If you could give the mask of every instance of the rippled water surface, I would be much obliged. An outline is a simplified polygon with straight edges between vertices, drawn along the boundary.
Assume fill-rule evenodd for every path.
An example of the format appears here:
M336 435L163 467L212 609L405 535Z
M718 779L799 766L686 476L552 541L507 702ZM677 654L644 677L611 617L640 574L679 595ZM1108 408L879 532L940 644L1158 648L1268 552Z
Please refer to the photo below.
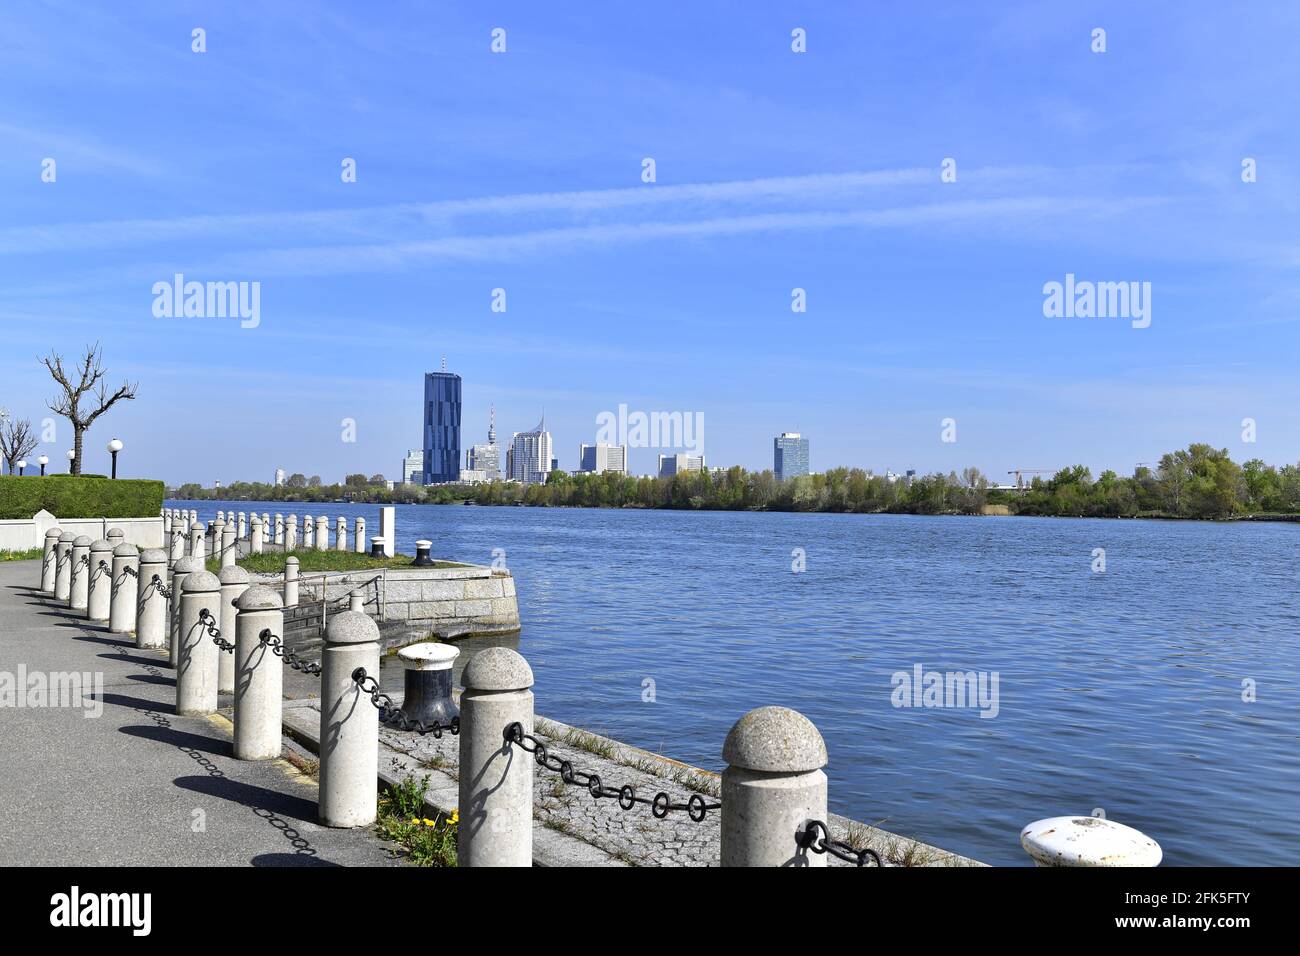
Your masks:
M517 646L534 667L538 712L700 765L721 770L720 747L729 727L745 710L770 703L794 707L816 722L829 747L830 801L834 810L993 864L1025 864L1018 830L1035 818L1098 809L1157 838L1169 864L1294 864L1300 845L1300 610L1300 525L1116 521L405 506L397 512L398 550L413 554L416 538L431 538L436 556L488 564L499 547L517 580L523 627ZM978 708L896 708L890 676L919 664L926 670L998 672L998 713L985 719ZM377 530L378 506L295 506L297 514L361 515ZM209 501L196 510L205 521L231 504ZM1091 573L1095 548L1105 548L1106 573ZM790 571L795 548L806 550L807 571ZM1245 680L1255 681L1257 701L1242 701ZM655 702L643 702L645 680L654 681ZM288 514L285 504L257 508Z

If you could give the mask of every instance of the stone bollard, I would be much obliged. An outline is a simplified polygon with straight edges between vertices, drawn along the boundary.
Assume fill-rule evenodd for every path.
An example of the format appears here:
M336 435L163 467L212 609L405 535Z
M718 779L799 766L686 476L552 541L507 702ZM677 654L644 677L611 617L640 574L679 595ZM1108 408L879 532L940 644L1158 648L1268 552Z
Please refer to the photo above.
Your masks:
M188 538L188 534L190 529L190 518L188 512L182 510L180 514L179 527L174 522L173 530L178 532L184 538Z
M348 551L348 535L346 518L343 516L338 516L336 524L335 547L336 551Z
M1077 867L1157 867L1162 859L1162 850L1158 843L1138 830L1102 817L1084 816L1063 816L1040 820L1027 825L1021 832L1020 843L1038 866Z
M71 554L71 572L68 608L75 611L85 611L87 607L89 576L89 553L93 542L88 536L82 535L74 539Z
M355 553L361 554L365 554L366 536L366 526L364 517L357 517L354 522Z
M225 521L225 512L219 510L217 513L217 520L222 522L224 525Z
M125 533L120 527L110 528L106 536L106 540L111 544L113 549L125 542Z
M112 546L106 538L92 542L89 554L86 616L89 621L106 622L109 617L111 602L112 572Z
M328 550L329 540L329 525L328 518L324 515L316 517L315 542L315 548L318 550Z
M45 534L43 550L40 591L41 595L53 596L55 592L58 556L57 554L59 537L62 533L61 529L51 528Z
M724 743L723 758L728 765L722 775L721 804L721 866L738 867L826 866L827 856L799 847L799 837L808 821L827 821L827 778L822 769L828 761L823 738L810 721L795 710L767 705L748 712L733 726Z
M283 536L284 532L284 518L282 513L276 513L274 517L274 521L273 544L282 545L284 540Z
M202 563L195 559L187 557L176 562L172 569L170 586L171 596L169 611L169 662L172 667L178 666L181 641L181 602L184 582L190 574L203 571Z
M296 549L298 544L298 517L294 514L290 514L287 519L285 531L284 546L285 551L292 551Z
M533 674L524 658L509 648L495 647L481 651L469 660L462 674L461 719L460 733L458 862L460 866L532 866L533 789L536 765L531 755L504 738L506 728L517 722L525 734L532 734L534 713Z
M281 755L283 663L260 636L267 629L277 638L282 638L284 628L281 598L272 589L262 586L250 586L235 601L236 614L234 663L235 669L233 751L237 760L260 760L277 758Z
M247 520L246 513L241 511L237 515L237 539L243 541L247 535Z
M190 533L190 542L189 555L203 560L205 556L205 549L204 545L205 537L205 528L202 522L196 522L191 526Z
M198 518L196 510L191 509L188 513L188 519L191 526L198 522Z
M264 512L261 517L263 532L263 538L264 544L270 543L272 536L272 528L270 516Z
M249 587L250 576L246 570L237 566L221 568L218 577L220 584L220 612L218 616L218 626L224 639L233 643L236 632L236 618L237 600ZM219 693L234 693L236 689L236 663L235 654L224 652L219 657L218 688Z
M212 539L211 554L214 558L220 559L224 553L222 545L224 530L226 525L219 513L217 518L211 523L210 527Z
M300 563L298 558L291 556L286 559L284 578L284 588L283 607L288 608L297 607L299 600L299 567Z
M146 549L140 556L139 572L136 594L136 647L160 649L168 647L170 626L169 603L160 588L167 585L167 552L162 549Z
M197 570L187 575L182 585L179 650L176 681L176 713L187 716L214 714L218 706L218 682L219 658L223 653L210 636L203 619L215 620L220 610L220 582L216 575L203 570Z
M238 550L236 539L237 531L236 525L228 523L223 529L222 535L220 567L235 566Z
M314 548L314 521L310 515L303 516L303 530L302 541L303 549L308 550Z
M54 596L59 603L66 603L70 596L72 557L72 547L76 536L69 531L62 531L56 543L56 572Z
M112 585L109 624L109 630L114 633L130 633L136 630L139 566L140 560L138 551L134 545L123 543L113 548L111 565Z
M255 554L259 554L263 553L263 524L260 517L255 514L251 517L250 548L250 553Z
M185 543L184 533L179 523L174 521L169 545L170 553L169 564L173 567L184 557Z
M349 610L360 613L365 613L364 604L365 606L365 595L363 590L355 590L349 593Z
M163 524L164 540L169 540L171 530L171 526L173 518L170 510L164 509L162 517L163 519Z
M404 669L404 695L401 711L411 720L418 720L428 725L436 722L445 726L460 715L452 697L452 679L454 662L459 653L457 648L449 644L422 642L398 650L398 657Z
M330 617L322 653L319 791L319 823L332 827L355 827L371 824L377 816L378 710L352 677L358 667L377 682L380 670L379 632L376 624L367 616L348 611Z

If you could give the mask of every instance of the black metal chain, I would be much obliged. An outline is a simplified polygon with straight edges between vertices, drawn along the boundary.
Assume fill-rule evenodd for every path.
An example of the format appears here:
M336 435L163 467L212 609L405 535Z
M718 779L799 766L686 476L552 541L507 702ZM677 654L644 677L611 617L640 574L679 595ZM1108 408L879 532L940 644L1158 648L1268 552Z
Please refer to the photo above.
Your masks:
M320 663L301 659L293 652L285 648L280 637L275 635L268 629L264 629L259 635L261 643L269 647L275 655L281 657L285 664L301 672L311 675L319 676L322 668Z
M460 717L453 717L447 725L436 721L428 724L423 721L409 717L399 708L394 707L392 699L389 695L380 692L378 681L368 675L362 666L354 670L351 676L362 692L369 695L371 701L380 711L380 720L382 724L403 731L415 731L422 736L431 733L437 739L441 739L443 732L447 731L458 736L460 728Z
M704 821L708 811L719 809L722 805L719 801L708 802L701 794L692 794L686 803L675 802L668 793L660 791L651 798L637 796L634 786L627 784L617 788L604 786L599 775L575 769L569 761L550 755L545 744L533 736L524 733L522 723L514 722L506 727L503 733L504 741L518 745L526 752L534 754L536 763L557 774L567 783L574 783L588 790L594 798L616 798L622 810L631 810L637 803L649 805L654 816L662 820L671 811L686 811L691 820L698 822Z
M164 598L170 599L172 596L172 589L164 585L159 575L154 574L150 583Z
M216 645L224 652L234 652L236 646L222 638L220 628L216 626L215 619L205 607L199 610L199 624L204 626Z
M860 867L865 866L868 859L872 859L876 867L882 867L881 858L873 849L856 850L849 844L832 838L829 829L824 821L815 820L806 822L802 828L796 832L797 845L818 854L828 853L842 860Z
M123 570L125 574L138 578L138 573L135 568L129 566L125 566Z

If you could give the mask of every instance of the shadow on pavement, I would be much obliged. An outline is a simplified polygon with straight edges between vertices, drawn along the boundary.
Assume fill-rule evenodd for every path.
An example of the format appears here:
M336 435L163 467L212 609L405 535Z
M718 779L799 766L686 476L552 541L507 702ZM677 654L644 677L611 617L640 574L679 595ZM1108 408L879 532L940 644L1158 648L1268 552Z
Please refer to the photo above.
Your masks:
M317 815L317 803L312 800L259 786L239 782L225 776L202 775L176 778L173 782L178 787L284 817L297 823L315 822Z
M231 757L233 753L231 741L205 736L175 729L146 725L134 725L119 728L119 732L127 735L200 751L223 757Z
M134 709L162 714L175 715L174 703L163 701L154 701L142 698L137 698L111 693L104 693L100 698L104 703Z
M340 867L341 865L311 855L287 853L260 854L250 860L250 865L256 867Z

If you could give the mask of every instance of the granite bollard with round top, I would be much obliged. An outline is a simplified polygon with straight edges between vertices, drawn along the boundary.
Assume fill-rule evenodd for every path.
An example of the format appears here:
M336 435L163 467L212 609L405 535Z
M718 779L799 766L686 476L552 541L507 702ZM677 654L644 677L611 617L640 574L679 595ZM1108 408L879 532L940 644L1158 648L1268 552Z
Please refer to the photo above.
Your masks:
M185 556L185 533L180 522L175 520L172 527L170 542L170 557L169 562L172 567Z
M223 554L223 536L226 525L219 511L217 518L210 525L210 529L212 541L211 548L211 556L220 559Z
M378 710L354 679L354 673L361 667L367 676L377 681L380 673L379 628L367 615L345 610L329 619L321 657L321 692L319 823L332 827L353 827L369 825L377 816L378 733Z
M54 594L56 601L66 604L70 597L72 558L72 550L76 535L69 531L63 531L57 540L56 549L56 576Z
M300 563L297 557L291 556L286 559L285 563L283 596L284 608L297 607L299 603L299 574Z
M190 543L189 548L189 555L203 560L205 556L205 549L204 544L206 531L203 522L195 521L191 526L189 534Z
M290 514L286 520L284 547L284 551L293 551L298 545L298 517L294 514Z
M170 626L170 604L160 587L166 587L168 578L167 566L168 556L166 550L160 549L147 549L141 553L136 592L136 647L141 648L160 649L168 647Z
M105 537L107 541L111 544L113 549L125 542L125 532L119 527L114 527L109 529Z
M227 567L234 566L238 555L237 538L237 530L235 524L227 523L223 529L221 542L222 550L220 562L220 567Z
M401 649L397 656L404 669L404 696L401 710L408 719L424 723L427 727L436 723L447 727L460 713L453 700L452 687L453 664L459 653L457 648L448 644L421 642Z
M55 592L55 582L57 566L57 550L58 542L62 529L52 528L46 531L44 540L41 571L40 594L47 596L53 596Z
M130 633L136 630L139 566L139 552L133 544L121 543L113 549L111 562L112 574L112 586L109 621L109 630L114 633Z
M313 519L310 515L303 515L302 548L308 551L314 547L315 525Z
M244 540L247 535L247 517L246 513L241 511L237 513L237 534L238 540Z
M354 527L355 553L364 553L366 540L366 525L364 517L357 517L354 522Z
M264 539L263 523L260 516L255 513L251 516L250 523L250 554L259 554L263 553Z
M86 616L89 621L106 622L109 616L111 602L112 570L111 566L113 545L106 539L100 539L92 543L89 554Z
M234 633L235 650L234 655L235 680L233 712L233 754L239 760L264 760L279 757L281 753L283 665L268 643L263 642L261 635L265 630L278 639L283 633L282 599L270 588L254 585L246 588L235 600L236 618Z
M246 570L237 566L229 566L221 569L218 575L221 587L221 599L218 625L224 639L233 643L236 630L237 600L249 586L250 576ZM219 661L218 689L220 693L231 693L235 692L236 670L235 654L221 653Z
M339 516L336 523L335 550L340 551L348 551L348 538L346 517Z
M182 715L203 715L215 713L218 706L219 657L224 654L212 638L204 621L215 621L220 610L220 581L216 575L203 570L197 570L186 575L181 587L180 635L176 682L176 712Z
M749 711L732 728L724 742L723 757L728 766L721 776L721 866L739 867L826 866L826 855L799 848L799 836L807 822L827 820L827 777L821 768L827 764L827 751L821 734L805 716L789 708L769 706Z
M1061 816L1037 821L1025 827L1020 834L1021 845L1038 866L1073 867L1155 867L1161 862L1163 853L1158 843L1136 829L1102 817L1084 816Z
M461 719L460 732L458 861L460 866L532 866L533 789L536 765L531 755L504 739L505 728L519 722L525 734L532 734L534 722L533 674L525 658L509 648L491 647L472 656L462 672Z
M329 544L329 522L326 516L322 515L315 518L315 531L314 546L316 550L328 550Z
M273 543L279 545L283 545L284 521L284 517L282 513L275 513L274 520Z
M89 579L89 558L92 541L88 536L82 535L74 539L71 555L71 575L69 589L68 608L75 611L85 611L87 607Z
M178 666L181 641L181 601L184 582L190 574L203 571L203 563L194 557L184 557L175 563L172 569L170 586L171 598L169 613L169 662L172 667Z

